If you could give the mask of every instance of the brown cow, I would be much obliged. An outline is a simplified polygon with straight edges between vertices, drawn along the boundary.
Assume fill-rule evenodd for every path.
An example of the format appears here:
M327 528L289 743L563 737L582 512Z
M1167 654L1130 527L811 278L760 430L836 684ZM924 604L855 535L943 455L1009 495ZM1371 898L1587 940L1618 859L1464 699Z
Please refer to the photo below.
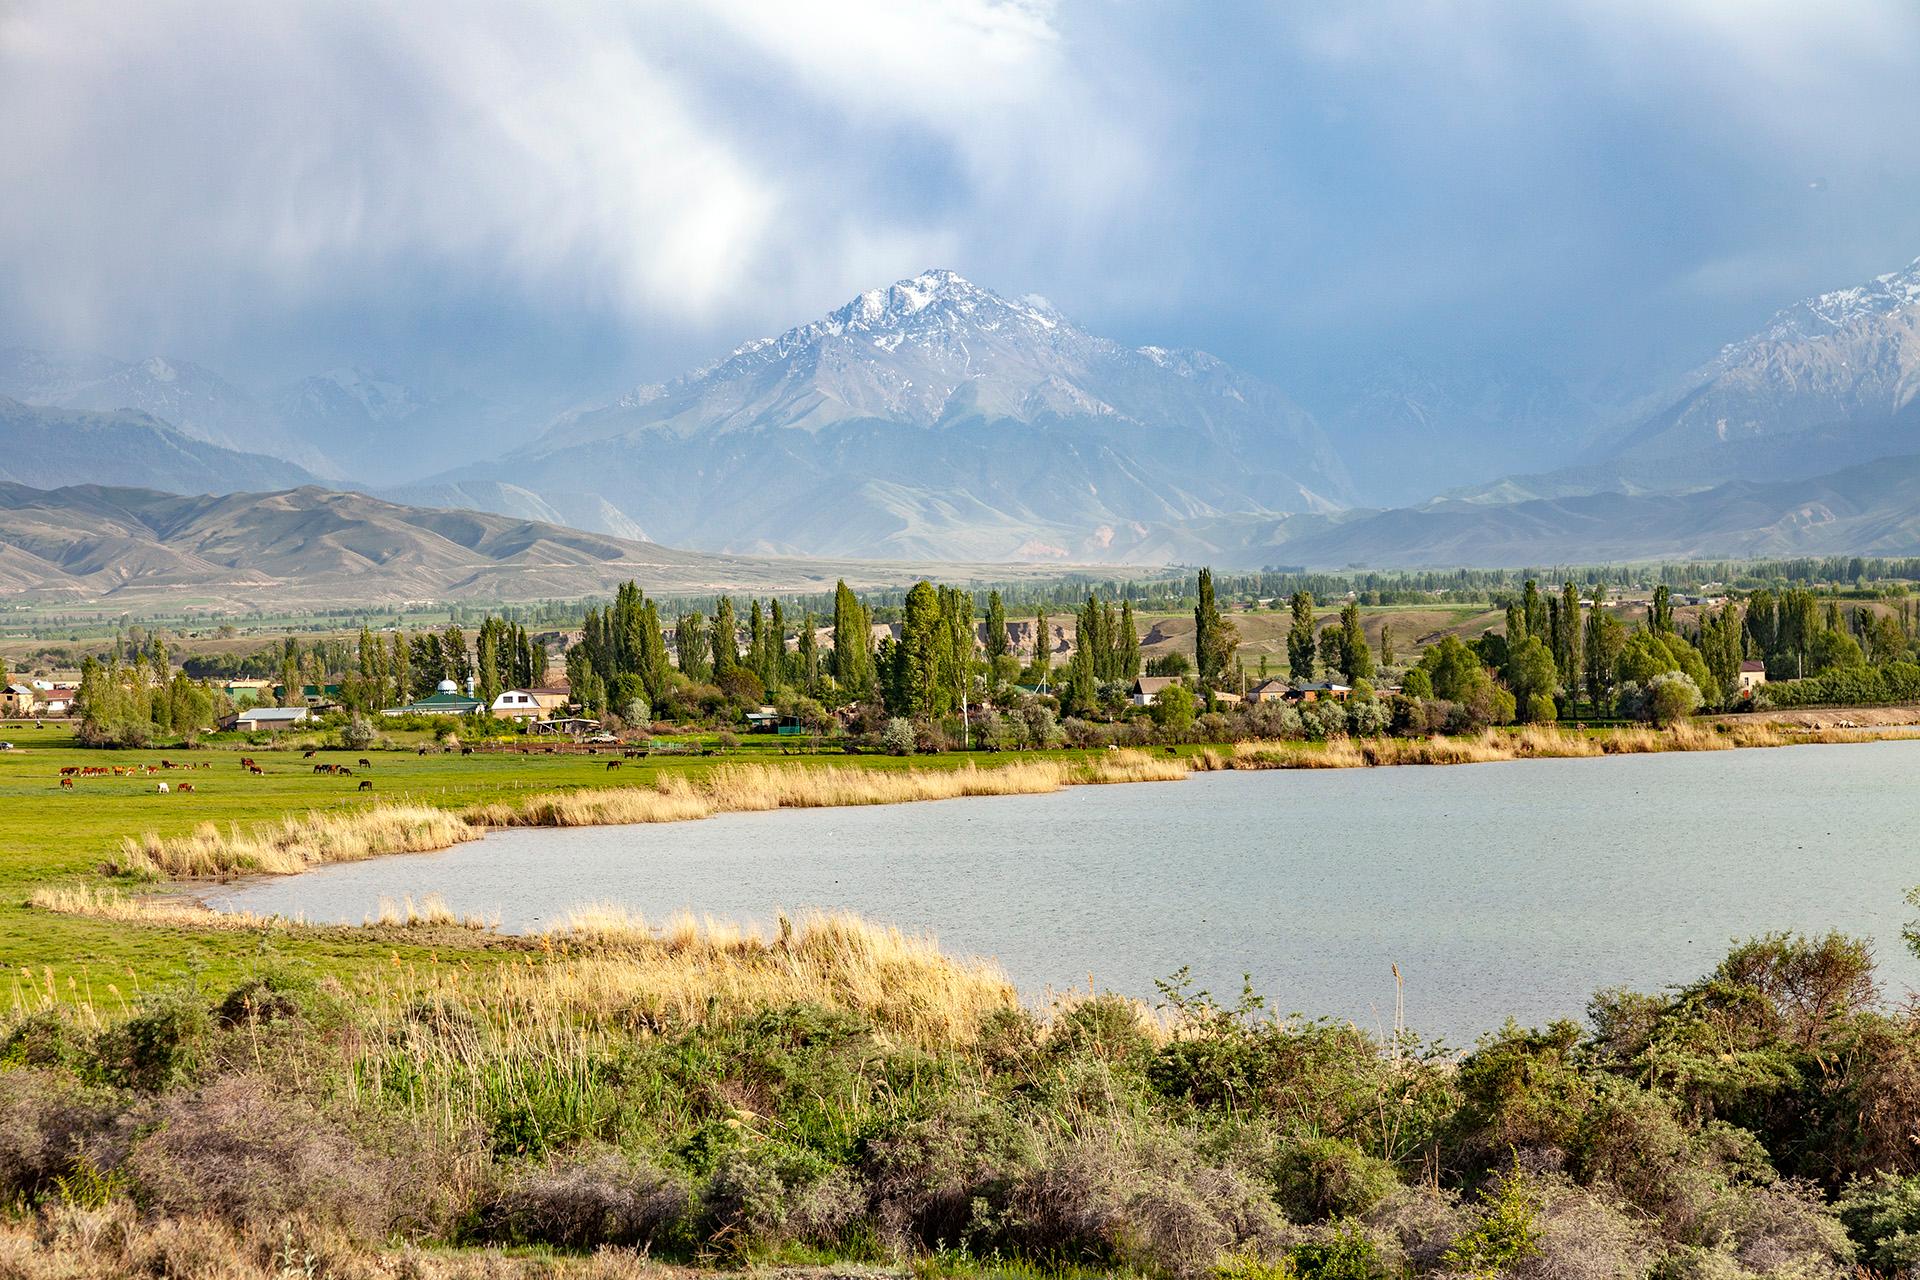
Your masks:
M189 782L181 782L177 784L176 790L180 793L195 793L195 786Z
M249 764L247 767L249 773L255 775L264 775L265 770L256 765Z
M74 789L74 781L72 777L67 776L60 779L59 784L61 789L70 791Z

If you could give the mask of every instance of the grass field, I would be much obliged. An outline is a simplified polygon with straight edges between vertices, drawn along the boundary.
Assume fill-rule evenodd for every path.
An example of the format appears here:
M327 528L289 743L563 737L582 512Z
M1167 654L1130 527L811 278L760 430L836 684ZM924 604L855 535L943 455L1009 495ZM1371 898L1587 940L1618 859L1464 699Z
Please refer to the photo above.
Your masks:
M1872 1008L1871 958L1838 939L1754 943L1690 995L1649 998L1605 1036L1511 1028L1466 1059L1406 1036L1383 1040L1343 1024L1287 1021L1176 986L1159 1009L1088 991L1030 1010L991 963L954 962L927 940L840 916L785 920L765 934L692 921L638 921L612 906L578 912L550 935L511 938L428 911L357 929L198 921L190 910L85 913L164 886L103 875L132 835L159 857L257 855L263 827L337 841L422 814L454 825L672 819L725 809L861 803L1183 776L1188 769L1353 767L1773 745L1805 739L1751 725L1573 733L1538 728L1453 739L1385 739L1002 757L799 757L758 746L711 757L613 757L325 751L356 776L316 775L298 749L250 750L265 772L244 772L238 750L86 752L62 730L9 727L0 762L0 945L13 1003L0 1034L0 1275L40 1280L135 1274L251 1280L273 1277L660 1277L659 1258L702 1268L854 1261L901 1275L1075 1280L1096 1273L1202 1280L1442 1280L1651 1274L1685 1280L1841 1279L1869 1233L1850 1243L1841 1216L1907 1201L1855 1176L1914 1173L1920 1100L1920 1024ZM1788 1116L1837 1117L1748 1138L1687 1103L1707 1089L1742 1116L1774 1104L1785 1080L1796 1090ZM85 779L62 791L62 767L155 764L163 757L212 767ZM1774 969L1825 982L1817 1018L1770 985ZM1640 1039L1704 1079L1642 1082ZM1767 1072L1726 1071L1734 1031Z
M0 843L0 960L14 973L54 966L61 979L84 984L88 974L151 982L191 973L222 981L250 963L261 947L257 938L225 931L154 927L37 910L27 903L36 888L107 884L101 869L118 857L128 836L184 837L205 824L243 831L307 813L350 813L397 805L423 805L459 812L515 805L556 791L621 789L648 796L666 779L698 784L715 770L771 762L799 769L835 766L887 773L958 769L977 760L964 754L913 757L820 755L789 757L757 744L714 756L653 756L607 765L617 756L418 753L412 748L366 752L324 750L308 761L299 749L217 748L105 752L77 747L68 729L14 724L0 730L16 749L0 753L0 803L6 816ZM353 968L465 950L486 957L495 951L462 931L417 941L410 933L276 932L272 946L331 967ZM199 767L132 776L77 778L71 792L59 787L62 766L156 766L163 758ZM1020 752L1019 761L1082 759L1083 752ZM315 774L315 762L346 763L353 777ZM265 772L254 776L238 764L249 753ZM182 781L194 785L192 795L172 790ZM370 793L357 789L363 779L375 783Z

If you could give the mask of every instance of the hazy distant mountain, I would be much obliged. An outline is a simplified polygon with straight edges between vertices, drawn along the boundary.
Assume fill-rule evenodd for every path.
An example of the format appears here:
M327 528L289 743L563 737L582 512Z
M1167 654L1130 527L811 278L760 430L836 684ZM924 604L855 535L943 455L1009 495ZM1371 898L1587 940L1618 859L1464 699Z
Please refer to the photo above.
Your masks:
M1820 294L1778 311L1761 330L1724 347L1628 429L1602 438L1571 466L1532 474L1518 474L1459 495L1485 501L1562 496L1608 488L1629 492L1687 490L1735 479L1772 480L1811 476L1853 463L1920 450L1920 259L1905 268L1859 286Z
M1318 397L1320 420L1337 443L1361 496L1371 504L1392 505L1424 501L1443 491L1505 473L1550 468L1572 457L1614 409L1597 403L1550 370L1479 353L1427 358L1395 353L1337 381Z
M134 608L146 597L176 601L184 591L203 604L318 606L448 600L525 600L603 594L629 577L663 593L828 591L839 577L862 586L900 585L929 570L927 565L785 560L708 555L473 511L420 509L311 486L278 492L183 497L141 488L78 486L47 490L0 482L0 590L58 599L113 599ZM988 571L956 568L954 576L978 581Z
M1200 352L1129 347L1086 333L1039 299L1009 300L945 271L931 271L861 296L819 321L745 345L715 364L558 422L540 440L499 460L435 478L471 492L472 481L501 481L581 520L601 501L665 542L739 551L990 559L1119 559L1150 526L1224 513L1332 510L1351 500L1352 487L1339 457L1312 417L1272 387Z
M1410 508L1291 518L1258 526L1232 524L1187 529L1188 536L1207 536L1213 558L1223 563L1251 565L1282 563L1319 567L1522 566L1675 558L1733 558L1837 554L1920 555L1920 454L1882 459L1811 479L1768 482L1738 481L1684 494L1602 492L1501 504L1446 501Z
M198 493L295 486L313 482L313 475L282 459L224 448L188 436L144 412L129 410L104 413L44 407L0 397L0 479L40 487L86 484L163 486L179 492Z
M183 435L234 450L286 458L315 474L339 474L325 451L286 427L270 406L213 372L197 365L156 356L132 363L97 355L53 353L23 348L0 349L0 394L28 404L101 411L137 409L173 426Z
M348 367L317 374L280 388L269 398L273 410L288 431L334 459L343 473L374 488L403 483L523 444L527 435L514 436L515 418L503 407L466 391L431 393L381 373Z

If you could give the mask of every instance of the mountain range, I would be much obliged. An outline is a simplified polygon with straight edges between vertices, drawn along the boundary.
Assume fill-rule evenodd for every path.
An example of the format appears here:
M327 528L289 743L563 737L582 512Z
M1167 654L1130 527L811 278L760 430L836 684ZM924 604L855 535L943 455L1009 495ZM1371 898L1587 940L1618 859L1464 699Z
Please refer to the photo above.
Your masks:
M1336 449L1311 416L1274 387L1199 351L1131 347L1085 332L1038 298L1004 298L949 271L934 270L861 295L820 320L744 345L713 365L560 420L524 449L439 479L469 497L477 480L534 492L570 519L598 523L608 505L655 539L741 552L1026 560L1124 560L1151 527L1236 512L1280 513L1338 509L1355 496Z
M155 357L134 362L12 349L0 353L1 476L24 484L130 483L187 493L257 492L322 482L410 506L481 510L512 520L723 554L1051 563L1481 563L1574 539L1566 559L1681 554L1685 548L1820 547L1843 535L1886 549L1900 543L1909 493L1851 467L1920 453L1920 260L1902 270L1789 305L1673 383L1591 393L1545 370L1470 353L1443 361L1384 358L1313 396L1317 415L1276 386L1199 351L1124 344L1080 328L1042 298L1002 296L943 269L922 272L666 383L535 422L460 390L436 395L361 369L338 369L255 395L197 365ZM447 456L487 459L431 472Z
M658 592L700 595L716 592L825 592L840 578L864 587L903 585L935 569L930 564L780 560L689 552L485 513L408 507L359 494L306 486L284 491L186 497L143 488L91 485L44 489L0 482L0 592L43 601L110 601L128 608L157 603L173 608L313 607L466 600L516 601L604 594L631 578ZM940 566L941 576L976 581L1024 576L1002 566Z

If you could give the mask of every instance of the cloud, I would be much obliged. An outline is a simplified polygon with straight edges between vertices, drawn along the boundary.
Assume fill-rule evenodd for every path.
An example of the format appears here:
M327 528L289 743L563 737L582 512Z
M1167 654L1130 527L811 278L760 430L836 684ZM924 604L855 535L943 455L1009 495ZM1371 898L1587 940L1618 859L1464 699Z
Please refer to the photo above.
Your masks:
M1786 0L1382 0L1230 7L1109 0L407 0L275 0L0 0L0 339L251 361L276 344L320 353L356 342L530 370L632 361L654 378L928 265L949 265L1015 294L1038 289L1093 326L1147 341L1200 344L1271 373L1311 367L1351 349L1435 341L1593 348L1628 330L1637 342L1717 345L1743 317L1920 253L1920 168L1905 137L1919 112L1920 11L1907 0L1860 0L1841 9Z
M161 0L130 7L99 0L25 0L0 13L0 175L14 195L0 205L0 259L16 277L15 307L70 339L196 326L432 277L520 295L522 303L681 323L790 307L822 287L914 269L961 247L960 224L1011 219L1006 202L1023 192L1094 217L1124 196L1133 152L1062 133L1097 105L1061 52L1052 6L1013 0L905 0L796 6L725 0L703 9L649 0L386 4L309 0L267 5ZM903 159L945 184L932 205L885 190Z

